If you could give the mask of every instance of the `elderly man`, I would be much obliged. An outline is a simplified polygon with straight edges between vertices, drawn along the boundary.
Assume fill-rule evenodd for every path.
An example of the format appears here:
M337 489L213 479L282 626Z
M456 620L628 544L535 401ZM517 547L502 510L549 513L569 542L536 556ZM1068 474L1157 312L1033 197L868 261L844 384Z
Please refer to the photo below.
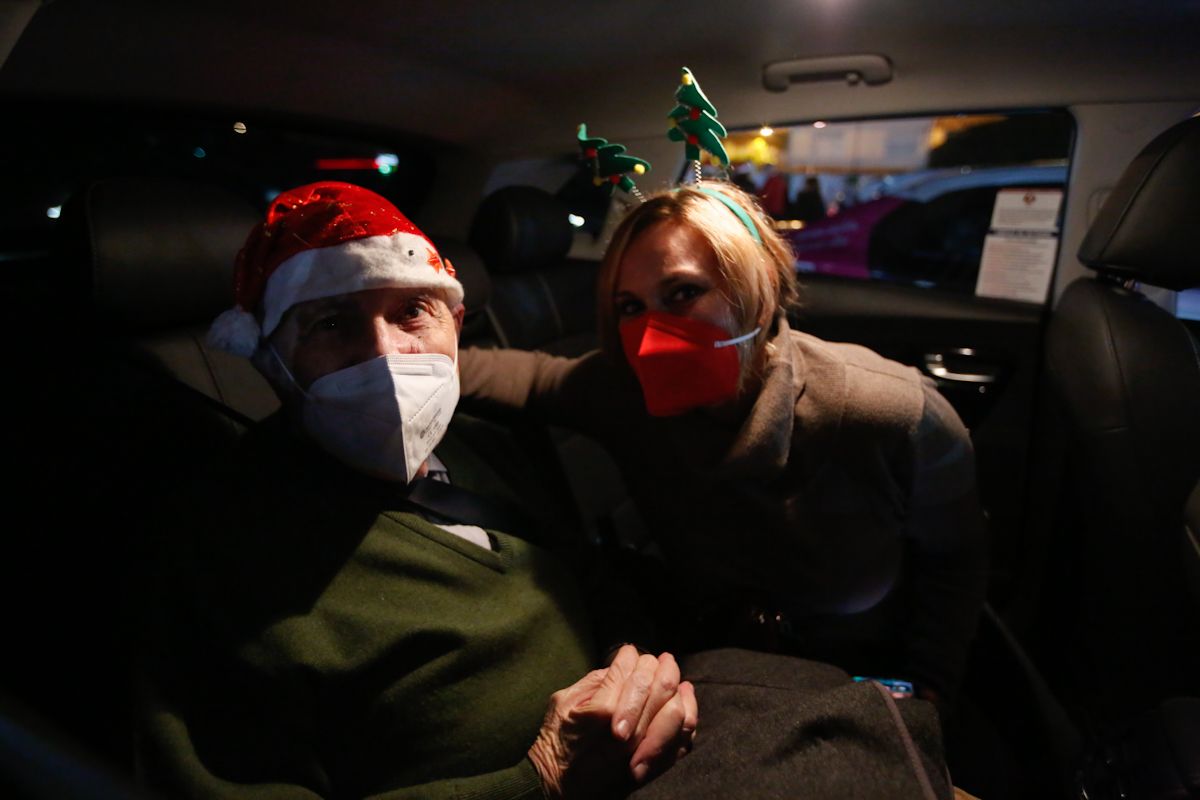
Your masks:
M487 523L487 503L465 503L476 511L456 514L457 497L517 495L506 463L490 463L450 424L458 400L457 337L463 317L462 286L430 241L384 198L347 183L317 183L280 194L237 258L234 308L213 323L212 342L251 359L281 395L283 410L247 435L233 460L214 467L211 481L191 488L166 524L154 616L147 622L139 750L147 781L173 797L575 797L621 795L666 768L688 748L697 720L695 696L670 655L649 656L626 645L600 670L574 578L549 550L527 540L528 531L494 529Z

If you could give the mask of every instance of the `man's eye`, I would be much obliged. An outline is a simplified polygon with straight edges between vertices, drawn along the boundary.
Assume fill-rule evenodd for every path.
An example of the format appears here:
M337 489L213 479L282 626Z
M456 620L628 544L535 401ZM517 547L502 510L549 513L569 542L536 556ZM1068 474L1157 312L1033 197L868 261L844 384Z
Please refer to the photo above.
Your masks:
M340 315L336 314L330 314L321 317L314 321L309 330L315 332L321 332L336 331L343 327L343 321Z
M420 318L429 312L429 306L424 300L415 300L400 307L398 315L400 319L409 321Z

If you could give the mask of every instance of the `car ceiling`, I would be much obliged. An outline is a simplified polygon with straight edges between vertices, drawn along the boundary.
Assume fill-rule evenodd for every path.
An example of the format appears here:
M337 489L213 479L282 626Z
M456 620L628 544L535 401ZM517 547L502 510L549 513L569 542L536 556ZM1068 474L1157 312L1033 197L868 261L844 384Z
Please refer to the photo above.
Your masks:
M417 134L498 154L537 153L562 148L580 121L609 138L634 139L662 135L681 66L690 66L730 127L839 117L1152 100L1191 100L1200 96L1200 1L1132 4L1126 1L976 3L959 0L763 0L738 3L592 2L392 2L361 0L351 3L215 0L186 4L147 0L58 0L40 5L0 72L0 97L66 98L298 115ZM762 65L775 59L880 52L894 63L895 80L879 88L835 82L795 85L781 95L762 89Z

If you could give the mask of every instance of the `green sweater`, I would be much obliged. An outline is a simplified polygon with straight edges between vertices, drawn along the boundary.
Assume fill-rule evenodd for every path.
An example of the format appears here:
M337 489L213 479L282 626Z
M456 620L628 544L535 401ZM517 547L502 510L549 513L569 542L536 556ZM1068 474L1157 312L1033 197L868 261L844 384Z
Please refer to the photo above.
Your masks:
M212 483L196 487L162 531L166 554L159 572L157 612L148 623L143 666L140 751L147 781L171 797L541 797L537 775L526 757L552 692L576 682L593 665L590 638L571 577L548 551L514 536L490 530L496 550L487 551L401 509L395 485L364 478L270 425L249 435L235 462L224 466ZM439 452L457 484L498 484L483 463L452 438Z

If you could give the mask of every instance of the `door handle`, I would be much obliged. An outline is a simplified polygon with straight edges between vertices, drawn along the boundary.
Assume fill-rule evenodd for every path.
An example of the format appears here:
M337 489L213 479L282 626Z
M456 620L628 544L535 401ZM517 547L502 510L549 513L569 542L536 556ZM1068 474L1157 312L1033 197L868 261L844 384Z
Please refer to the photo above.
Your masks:
M1000 370L996 367L980 363L974 348L953 348L940 352L924 353L923 364L925 372L940 380L980 385L993 384L998 380ZM972 371L963 371L957 368L951 369L951 363L968 361L967 367L975 367Z

